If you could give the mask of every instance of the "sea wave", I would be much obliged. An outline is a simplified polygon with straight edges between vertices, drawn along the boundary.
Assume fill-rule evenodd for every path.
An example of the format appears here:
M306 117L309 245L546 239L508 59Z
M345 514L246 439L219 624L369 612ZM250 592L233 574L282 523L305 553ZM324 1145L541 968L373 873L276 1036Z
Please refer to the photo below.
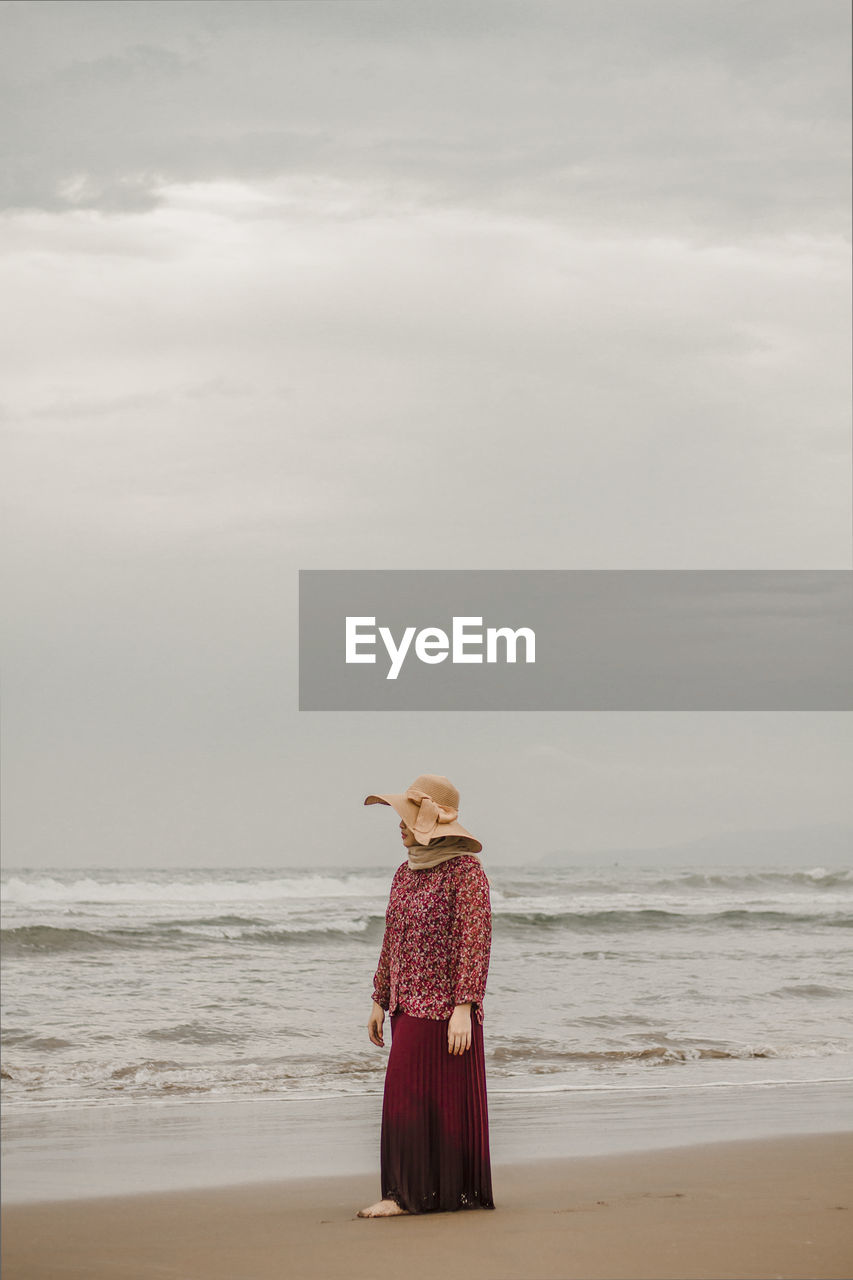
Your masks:
M81 1061L10 1063L3 1068L5 1098L17 1100L35 1095L51 1101L58 1089L68 1097L68 1092L104 1101L112 1097L155 1097L216 1095L235 1098L263 1095L298 1096L311 1089L333 1085L337 1092L363 1093L367 1084L380 1088L386 1064L378 1057L342 1055L337 1061L327 1061L320 1071L314 1055L295 1060L260 1056L247 1061L186 1062L181 1060L140 1057L129 1060Z
M38 925L31 925L0 930L0 941L4 956L44 952L90 951L120 947L126 943L112 937L107 933L80 929Z
M11 876L3 882L3 899L8 904L24 905L42 903L104 904L161 903L219 903L230 902L266 904L316 899L367 897L388 893L392 877L367 876L362 872L331 874L295 874L262 878L229 879L210 876L133 879L114 879L87 877L65 880L50 876Z
M619 933L639 930L693 927L699 926L740 928L752 926L765 927L787 927L799 925L829 925L835 927L853 927L853 914L843 912L827 913L809 913L793 911L740 908L709 912L682 912L652 908L591 911L496 911L492 917L499 927L522 929L559 929Z
M220 920L192 921L177 925L173 923L152 923L131 927L98 930L39 925L0 929L0 945L6 957L29 955L171 946L185 949L199 943L214 944L218 942L278 946L330 943L358 938L380 941L384 927L384 915L364 914L357 917L323 925L301 922L278 926L254 923L237 925Z
M793 996L807 999L822 998L843 998L851 994L851 989L842 988L812 983L786 985L767 993L771 998L787 999Z
M7 1096L19 1097L54 1089L84 1088L91 1096L129 1095L146 1097L182 1094L240 1096L270 1092L299 1095L307 1088L334 1086L361 1093L366 1086L381 1087L386 1061L369 1055L344 1053L327 1058L319 1068L315 1055L276 1057L260 1054L247 1060L225 1060L221 1056L206 1062L144 1056L58 1063L52 1056L9 1062L4 1068ZM530 1077L557 1076L586 1068L607 1079L612 1070L637 1064L641 1069L703 1061L733 1061L784 1057L768 1046L720 1048L713 1045L684 1045L656 1043L634 1048L579 1050L506 1045L486 1051L487 1069L494 1078L516 1078L520 1069Z
M495 891L508 901L529 895L533 881L540 887L559 892L571 891L599 895L616 893L653 891L681 895L686 891L730 891L736 893L744 890L813 891L836 891L853 894L853 868L815 866L790 869L725 867L703 868L692 867L678 868L647 867L625 861L594 871L569 864L558 868L552 866L521 869L501 868L493 874L500 887Z
M496 1063L524 1062L531 1072L544 1073L559 1070L569 1064L601 1065L637 1062L666 1063L712 1060L742 1060L777 1057L777 1051L768 1046L724 1048L713 1046L685 1046L657 1043L635 1048L600 1050L553 1050L543 1053L541 1059L531 1054L529 1047L501 1046L494 1049L491 1056Z
M23 1044L9 1054L2 1071L4 1107L34 1104L61 1107L139 1100L215 1096L222 1100L380 1094L387 1058L364 1051L328 1052L320 1056L314 1051L270 1053L258 1045L252 1057L230 1057L228 1046L210 1044L206 1058L201 1040L187 1034L184 1046L177 1040L162 1049L177 1056L164 1058L115 1044L115 1054L82 1060L77 1056L85 1047L76 1045L75 1055L59 1052L33 1054ZM849 1046L829 1042L772 1046L758 1042L723 1044L709 1040L680 1042L661 1035L630 1046L577 1048L570 1045L503 1042L487 1047L486 1060L492 1087L512 1082L512 1090L646 1087L654 1076L654 1087L713 1087L721 1084L794 1083L795 1060L812 1057L817 1065L805 1072L811 1076L834 1068L834 1080L850 1061ZM747 1064L764 1060L763 1074L757 1078ZM200 1032L201 1025L186 1024L185 1031Z
M146 948L189 949L201 944L270 947L319 946L350 942L381 943L385 922L384 912L364 911L319 923L308 916L282 921L230 915L155 921L145 920L129 925L105 923L103 927L72 927L34 923L0 929L0 943L4 956L9 957ZM494 933L527 935L533 932L550 936L561 933L628 935L641 931L700 929L705 930L732 929L853 928L853 913L817 913L741 908L703 913L643 908L593 911L515 911L493 910Z
M686 871L676 876L663 878L655 881L655 888L677 887L698 889L707 888L727 888L736 889L742 886L802 886L810 889L817 888L834 889L847 887L853 890L853 868L829 869L819 866L809 869L788 871L772 870L735 872L727 871Z

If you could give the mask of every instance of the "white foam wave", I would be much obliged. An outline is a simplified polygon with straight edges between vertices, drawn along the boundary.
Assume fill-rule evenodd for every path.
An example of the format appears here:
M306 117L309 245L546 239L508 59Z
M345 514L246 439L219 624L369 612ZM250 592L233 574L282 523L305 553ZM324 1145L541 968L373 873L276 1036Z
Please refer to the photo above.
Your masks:
M121 880L103 880L87 877L66 881L51 877L26 878L12 875L3 885L3 899L9 905L68 903L130 904L135 903L181 903L204 904L240 903L265 904L316 899L373 897L388 893L391 877L384 878L359 875L331 875L316 874L252 880L178 878L160 881L153 879Z

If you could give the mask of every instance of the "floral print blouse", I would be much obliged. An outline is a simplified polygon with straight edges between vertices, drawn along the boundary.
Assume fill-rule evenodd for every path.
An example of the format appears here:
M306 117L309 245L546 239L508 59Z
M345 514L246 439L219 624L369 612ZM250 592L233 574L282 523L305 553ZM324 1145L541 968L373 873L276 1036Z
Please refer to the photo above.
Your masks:
M432 868L412 871L406 861L396 871L391 885L382 950L374 979L373 999L392 1014L398 1008L414 1017L442 1020L450 1017L455 1005L471 1002L472 1014L481 1024L484 1019L483 1008L491 946L491 915L489 883L479 858L462 853Z

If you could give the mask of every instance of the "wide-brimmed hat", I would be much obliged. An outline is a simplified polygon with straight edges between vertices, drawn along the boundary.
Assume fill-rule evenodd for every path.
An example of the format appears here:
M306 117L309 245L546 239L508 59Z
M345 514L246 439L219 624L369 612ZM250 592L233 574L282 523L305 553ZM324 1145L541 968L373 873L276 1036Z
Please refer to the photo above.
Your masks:
M420 775L403 794L387 794L367 795L363 805L384 804L393 808L413 832L418 843L425 846L432 840L448 836L458 837L469 843L471 852L481 852L482 844L458 822L459 792L446 777L439 775Z

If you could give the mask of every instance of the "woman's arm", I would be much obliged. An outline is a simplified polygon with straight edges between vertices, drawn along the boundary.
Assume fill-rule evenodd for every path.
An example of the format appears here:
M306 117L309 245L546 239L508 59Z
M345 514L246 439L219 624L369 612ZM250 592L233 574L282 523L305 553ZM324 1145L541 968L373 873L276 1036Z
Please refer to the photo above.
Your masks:
M387 1011L390 1004L390 930L386 925L379 962L374 977L373 1001Z
M451 969L454 1005L482 1004L485 995L491 949L491 916L489 884L482 866L478 863L467 863L458 878L451 932Z
M390 1005L390 962L392 939L390 926L391 912L397 890L400 869L399 867L392 880L389 896L389 902L385 917L386 923L379 962L374 977L373 1001L387 1011Z

